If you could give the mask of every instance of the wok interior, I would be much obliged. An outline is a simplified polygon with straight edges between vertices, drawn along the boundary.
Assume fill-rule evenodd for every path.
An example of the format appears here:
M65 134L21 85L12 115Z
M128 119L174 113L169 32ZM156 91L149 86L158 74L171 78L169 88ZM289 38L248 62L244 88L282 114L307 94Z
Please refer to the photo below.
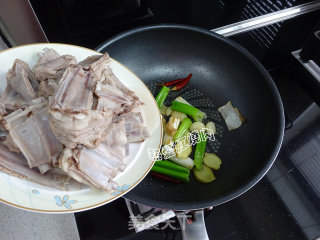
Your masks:
M230 100L240 111L248 121L238 129L232 131L228 131L223 120L217 124L224 125L223 137L219 138L221 145L217 154L222 158L221 170L213 172L217 179L211 183L203 184L196 181L192 178L189 184L176 184L157 179L149 175L141 183L125 196L130 199L151 206L174 209L190 209L219 204L235 197L246 190L261 178L271 165L280 145L283 129L283 117L281 101L264 71L258 67L239 50L220 39L207 34L182 28L156 28L129 34L106 46L103 50L109 52L110 56L121 62L133 71L145 82L159 82L168 81L192 73L193 77L189 84L191 89L195 88L200 91L214 103L216 109Z

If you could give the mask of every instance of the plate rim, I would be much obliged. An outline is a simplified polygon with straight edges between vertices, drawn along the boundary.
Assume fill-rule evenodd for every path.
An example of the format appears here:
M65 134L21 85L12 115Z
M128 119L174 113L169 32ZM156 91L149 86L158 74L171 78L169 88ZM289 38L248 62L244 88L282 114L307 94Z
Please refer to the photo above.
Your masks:
M17 204L9 202L5 200L0 197L0 202L12 207L19 209L26 210L32 212L45 213L50 214L54 214L73 213L80 212L96 208L112 202L113 201L121 197L130 191L142 181L150 171L153 166L155 162L155 156L151 162L150 166L146 171L143 176L142 176L131 186L126 190L117 195L112 197L105 201L96 204L81 208L67 210L45 210L27 207L21 206ZM4 52L9 51L13 49L24 47L38 45L64 45L68 46L81 48L87 50L98 53L100 56L102 53L92 49L81 46L71 44L59 43L33 43L31 44L25 44L17 46L6 49L0 51L0 55ZM151 96L156 106L157 104L155 99L150 90L142 80L136 74L123 64L109 56L112 60L126 69L131 73L144 85L148 92ZM163 134L163 128L161 125L160 130L160 140L158 148L159 150L162 144ZM157 108L160 120L162 126L162 117L159 108ZM6 173L5 174L12 176Z

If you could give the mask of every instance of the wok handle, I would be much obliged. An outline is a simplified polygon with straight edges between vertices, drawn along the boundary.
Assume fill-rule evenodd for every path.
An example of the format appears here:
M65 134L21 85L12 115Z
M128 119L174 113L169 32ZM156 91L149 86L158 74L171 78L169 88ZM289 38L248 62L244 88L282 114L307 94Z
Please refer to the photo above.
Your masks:
M285 130L288 130L292 128L293 124L292 120L291 120L286 111L284 111L285 119Z
M193 211L194 219L191 224L187 221L188 219L186 214L182 212L176 213L181 228L183 240L209 240L209 238L206 229L204 218L204 211L203 209L201 210L197 210Z

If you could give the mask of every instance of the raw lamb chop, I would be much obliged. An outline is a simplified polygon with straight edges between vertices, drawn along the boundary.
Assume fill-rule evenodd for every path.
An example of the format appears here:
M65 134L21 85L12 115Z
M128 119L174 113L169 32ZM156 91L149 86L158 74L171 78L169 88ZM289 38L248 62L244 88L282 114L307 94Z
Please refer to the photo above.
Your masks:
M38 85L39 85L35 78L34 74L30 69L28 65L28 64L21 60L17 59L16 59L14 63L12 68L8 71L7 76L7 84L11 86L13 90L19 94L24 100L29 101L35 98L36 98L36 92L38 89Z
M37 183L46 186L60 189L64 190L69 178L63 175L53 173L49 172L42 175L37 170L29 168L26 159L20 154L16 154L11 152L5 147L0 144L0 171L7 173L11 175Z
M93 72L84 70L81 66L70 66L66 71L61 80L59 88L50 105L49 111L51 115L51 127L56 137L65 145L70 148L74 148L78 143L90 148L95 148L102 142L106 135L106 131L113 118L113 111L100 111L92 109L93 101L93 90L96 82Z
M142 114L135 108L142 103L133 91L129 89L116 77L111 68L109 54L91 56L77 64L75 57L68 55L60 55L52 49L45 48L34 68L35 73L32 72L27 64L20 60L16 60L13 66L9 71L7 77L7 88L1 97L0 108L0 138L2 142L0 146L0 170L41 184L58 188L64 188L67 178L56 171L58 165L61 171L77 181L97 189L109 191L115 189L118 185L113 181L117 174L125 169L124 159L128 154L128 143L143 141L150 136L143 122ZM18 153L10 153L3 143L11 150Z
M116 114L120 114L124 112L128 112L132 110L134 106L134 102L126 95L120 90L107 84L101 84L99 81L96 85L95 93L97 96L97 102L96 106L93 107L96 109L102 111L111 111Z
M20 108L28 105L28 102L25 100L23 98L20 94L15 91L10 85L7 85L6 89L4 92L1 96L1 103L5 108L5 110L12 111L16 110Z
M1 143L4 145L12 152L20 153L21 152L19 148L15 143L11 136L8 134L7 136L6 134L5 140Z
M5 126L16 147L23 153L27 160L30 168L38 167L42 174L51 168L51 163L53 159L59 157L62 150L62 144L57 140L52 131L49 124L49 116L47 112L47 101L42 98L32 100L32 104L23 111L20 109L4 117Z
M104 139L103 144L107 145L108 146L124 146L127 142L126 132L125 125L125 121L121 119L120 121L111 123L108 129L106 138Z
M128 143L137 142L141 142L145 140L146 138L150 137L150 135L147 130L147 129L144 125L142 115L140 112L130 112L121 115L116 118L116 119L120 120L120 119L124 120L127 140Z
M73 178L79 182L83 183L97 189L109 191L116 188L117 184L111 180L117 175L118 171L122 171L125 167L119 154L113 149L109 147L102 144L98 147L94 149L90 149L80 146L80 145L73 149L65 149L60 159L60 167L66 172Z
M95 79L93 73L90 71L85 71L82 67L74 65L67 68L67 69L61 79L59 88L55 96L54 96L52 104L50 104L50 109L55 111L59 111L65 113L88 113L91 109L93 101L93 95L92 90L95 85Z
M75 57L70 55L66 55L60 56L55 50L51 49L45 48L34 68L36 80L43 81L49 78L53 79L60 78L61 78L64 72L67 68L69 65L78 63Z
M125 124L124 120L122 120L115 122L111 123L107 131L106 137L101 144L111 147L117 151L121 157L122 159L127 156L129 155L129 148L127 139L126 134Z
M36 98L39 85L35 78L34 74L30 69L27 63L23 62L22 60L16 59L14 62L13 67L8 71L7 76L7 86L4 92L1 97L1 102L4 107L9 110L15 110L27 105L28 105L28 102L35 98Z
M45 81L41 81L39 85L39 91L38 93L39 97L44 96L46 97L55 95L59 87L59 80L61 79L48 79Z
M51 115L51 119L50 123L53 131L58 140L66 146L70 148L74 148L78 144L84 145L89 148L96 148L103 140L106 136L108 127L112 120L112 113L108 112L101 112L93 110L86 114L81 114L82 119L77 119L78 115L60 114L50 110ZM58 120L57 116L61 117Z
M135 93L129 89L116 77L111 68L109 55L106 52L99 60L95 62L90 65L90 69L94 72L98 80L103 84L107 84L113 87L118 89L124 93L130 99L134 105L135 106L143 103L139 102L139 98L135 95Z
M86 69L89 69L91 64L92 64L98 60L103 56L101 55L94 55L87 57L87 58L80 62L79 62L78 66L79 65Z

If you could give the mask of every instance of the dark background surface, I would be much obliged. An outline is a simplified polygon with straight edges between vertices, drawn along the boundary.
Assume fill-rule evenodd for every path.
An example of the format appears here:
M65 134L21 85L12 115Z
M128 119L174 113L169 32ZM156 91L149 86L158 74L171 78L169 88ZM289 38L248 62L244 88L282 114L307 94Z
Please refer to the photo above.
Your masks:
M33 7L50 42L58 42L69 43L87 47L94 48L107 39L126 30L145 25L163 23L178 23L212 29L254 17L312 1L300 0L270 0L266 1L256 0L219 0L215 1L207 0L164 0L160 1L152 0L55 0L48 1L38 0L30 0ZM288 63L290 51L297 50L320 19L319 11L288 20L232 37L236 41L253 53L268 69L278 69Z
M269 172L257 185L237 199L214 208L206 218L206 223L209 236L213 239L315 239L320 236L320 150L320 110L313 102L306 89L302 90L301 84L304 80L304 75L299 75L290 51L300 49L319 21L320 15L317 11L299 17L231 37L257 57L271 74L279 89L286 112L294 126L286 132L283 145L277 160ZM135 27L151 24L164 23L180 23L212 29L232 23L304 3L310 1L288 0L268 1L246 0L219 0L215 1L205 0L194 1L190 0L165 0L161 1L149 0L54 0L50 1L38 0L30 0L33 7L50 42L69 43L93 48L112 36ZM81 239L163 239L173 239L176 232L176 239L181 239L180 231L146 231L137 234L128 230L129 215L123 198L110 204L93 210L75 214ZM298 75L300 82L294 80Z

